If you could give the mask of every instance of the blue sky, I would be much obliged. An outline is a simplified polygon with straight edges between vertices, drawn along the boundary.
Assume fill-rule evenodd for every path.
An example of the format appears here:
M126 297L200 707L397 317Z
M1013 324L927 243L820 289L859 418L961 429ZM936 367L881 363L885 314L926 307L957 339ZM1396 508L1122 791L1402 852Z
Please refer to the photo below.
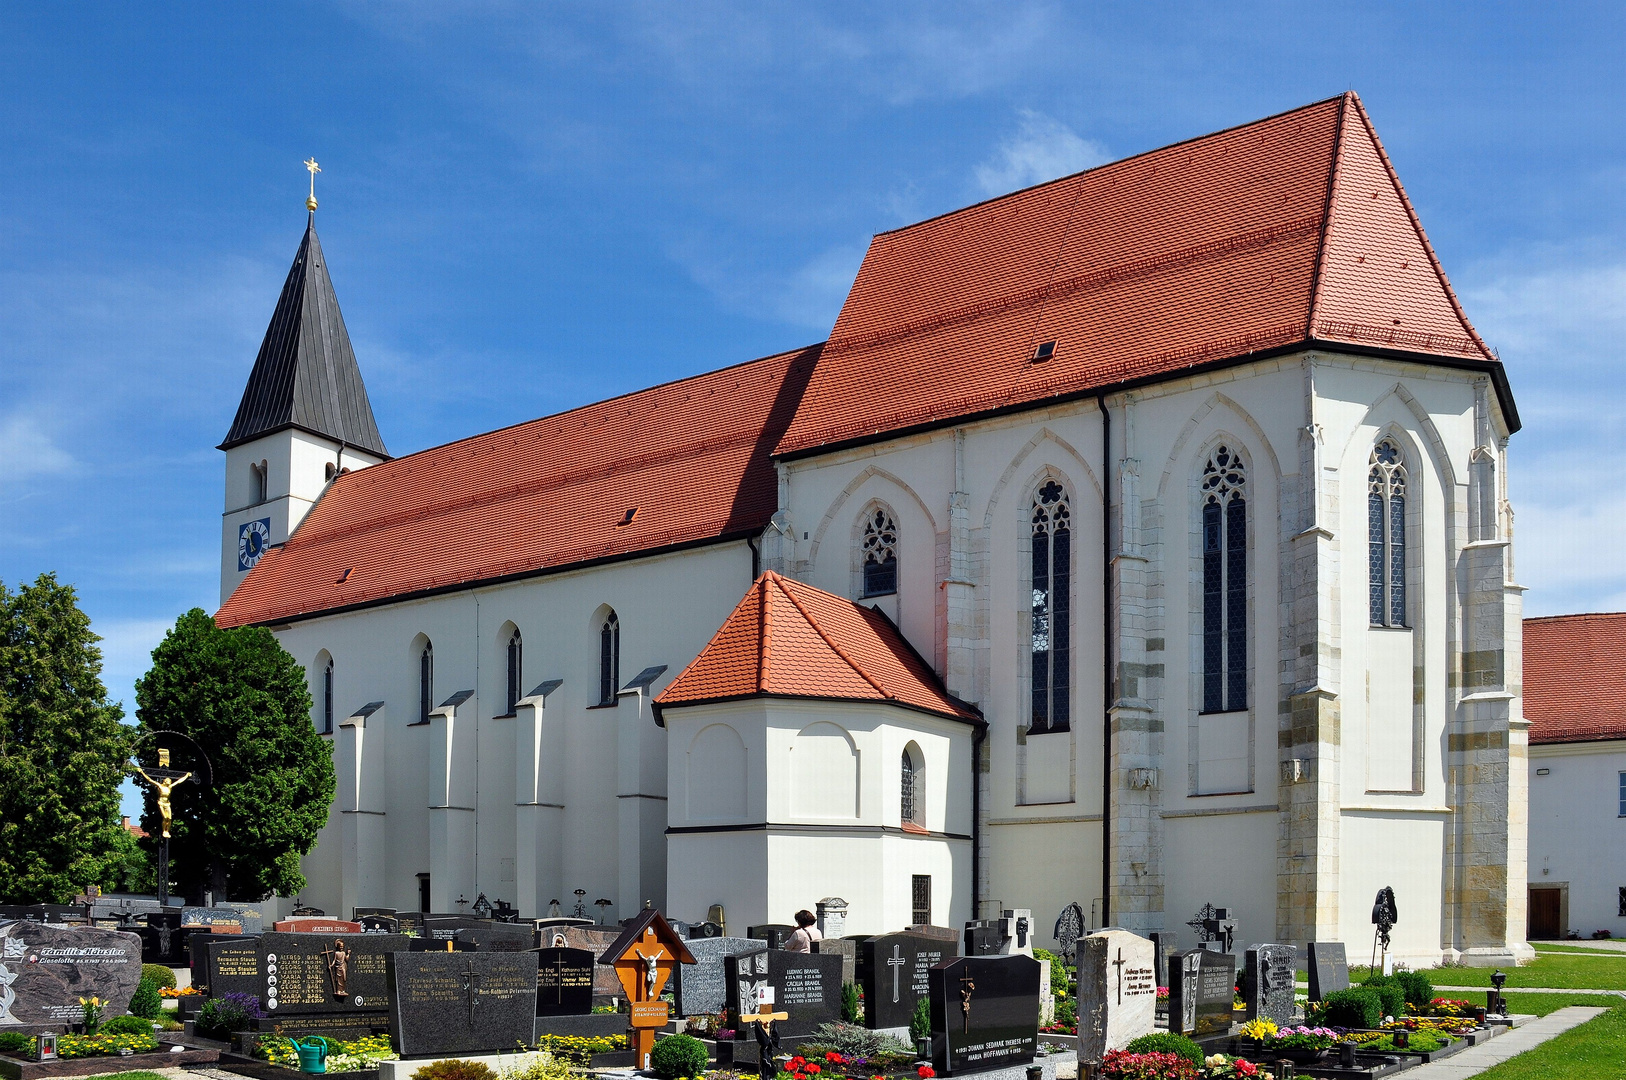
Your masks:
M383 435L397 454L825 337L871 233L1067 172L1354 89L1360 92L1471 318L1505 359L1526 425L1512 446L1518 572L1531 614L1626 608L1626 566L1621 559L1622 339L1626 337L1625 9L1617 4L1346 4L758 3L5 5L0 18L0 490L0 579L11 585L51 569L76 586L104 641L107 683L133 714L133 682L178 612L216 601L223 438L304 223L305 157L320 160L318 228Z

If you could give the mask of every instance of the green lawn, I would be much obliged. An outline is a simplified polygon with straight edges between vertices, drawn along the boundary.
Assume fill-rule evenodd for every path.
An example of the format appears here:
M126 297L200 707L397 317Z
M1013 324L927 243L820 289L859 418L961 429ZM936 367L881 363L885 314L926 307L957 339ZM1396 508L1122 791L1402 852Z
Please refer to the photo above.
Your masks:
M1593 948L1578 944L1574 945L1542 942L1532 943L1538 953L1547 952L1607 956L1626 956L1626 954L1615 950Z
M1615 1005L1610 1011L1479 1075L1477 1080L1618 1080L1626 1070L1626 1005L1613 998ZM1594 1003L1584 998L1568 999L1560 995L1509 995L1510 1003L1516 1000L1515 1011L1532 1011L1524 1007L1526 1000L1544 997L1553 999L1553 1009L1561 1005ZM1596 999L1599 1004L1612 999Z
M1626 1001L1618 997L1594 995L1527 994L1510 993L1505 995L1510 1014L1531 1014L1543 1016L1569 1005L1593 1006L1618 1009L1626 1008ZM1623 1062L1623 1075L1626 1075L1626 1062ZM1474 1004L1483 1004L1483 999L1478 999Z
M1543 952L1528 966L1501 968L1507 976L1507 988L1532 987L1626 990L1626 954L1588 954ZM1490 987L1491 968L1456 968L1429 969L1426 973L1432 982L1439 985Z

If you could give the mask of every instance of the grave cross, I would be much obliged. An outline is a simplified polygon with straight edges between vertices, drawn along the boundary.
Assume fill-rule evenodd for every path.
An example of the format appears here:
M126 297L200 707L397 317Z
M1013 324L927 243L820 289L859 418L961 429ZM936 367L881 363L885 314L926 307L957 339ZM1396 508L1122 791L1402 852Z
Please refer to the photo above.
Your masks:
M899 976L900 969L907 962L900 956L900 948L899 944L894 944L892 957L886 961L887 965L892 968L892 1003L897 1004L900 999Z
M972 996L975 986L971 973L968 969L962 976L959 981L961 988L960 992L962 1016L962 1034L969 1034L969 1015L971 1010Z
M1117 1003L1122 1005L1123 977L1123 967L1126 962L1123 958L1121 946L1117 951L1117 958L1111 965L1117 968Z
M467 1021L469 1028L473 1031L475 1010L478 1003L478 981L483 978L483 973L476 969L472 956L467 962L467 966L461 974L463 981L463 992L465 997L467 1013Z
M1193 919L1187 921L1186 925L1190 926L1198 936L1198 940L1206 942L1215 940L1214 934L1209 925L1216 917L1216 910L1211 903L1205 903L1204 907L1196 913Z
M555 978L554 983L555 999L554 1005L562 1007L562 1000L564 961L563 956L555 956Z

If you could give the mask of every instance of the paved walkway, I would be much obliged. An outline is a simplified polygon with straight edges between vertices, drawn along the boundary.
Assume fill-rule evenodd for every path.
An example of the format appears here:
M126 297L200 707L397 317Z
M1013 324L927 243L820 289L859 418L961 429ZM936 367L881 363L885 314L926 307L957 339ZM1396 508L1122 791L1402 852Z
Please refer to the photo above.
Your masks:
M1560 1009L1545 1017L1538 1018L1482 1044L1470 1047L1441 1061L1425 1064L1405 1071L1402 1075L1406 1080L1465 1080L1542 1043L1607 1011L1599 1007L1571 1006Z

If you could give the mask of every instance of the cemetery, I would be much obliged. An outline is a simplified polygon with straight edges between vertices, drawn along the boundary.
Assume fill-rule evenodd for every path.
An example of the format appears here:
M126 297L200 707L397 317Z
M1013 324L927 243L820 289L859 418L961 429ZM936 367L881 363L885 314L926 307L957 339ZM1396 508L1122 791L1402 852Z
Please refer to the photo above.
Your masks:
M1515 1026L1498 980L1480 1002L1436 994L1428 974L1389 965L1379 923L1372 948L1386 961L1356 983L1344 943L1251 944L1227 909L1205 906L1190 923L1196 938L1083 927L1075 904L1056 920L1074 946L1059 953L1034 948L1032 911L1013 908L960 929L914 925L889 934L826 937L805 952L788 951L785 926L750 926L745 937L728 936L721 921L689 924L648 908L616 927L563 918L514 921L369 909L342 920L313 912L269 924L247 906L150 910L92 902L77 909L6 910L0 926L0 1079L26 1080L172 1066L201 1067L267 1080L299 1071L353 1073L357 1080L453 1080L435 1071L448 1062L477 1063L502 1076L543 1080L582 1076L791 1080L956 1077L1017 1080L1152 1078L1295 1076L1373 1080L1456 1054Z

